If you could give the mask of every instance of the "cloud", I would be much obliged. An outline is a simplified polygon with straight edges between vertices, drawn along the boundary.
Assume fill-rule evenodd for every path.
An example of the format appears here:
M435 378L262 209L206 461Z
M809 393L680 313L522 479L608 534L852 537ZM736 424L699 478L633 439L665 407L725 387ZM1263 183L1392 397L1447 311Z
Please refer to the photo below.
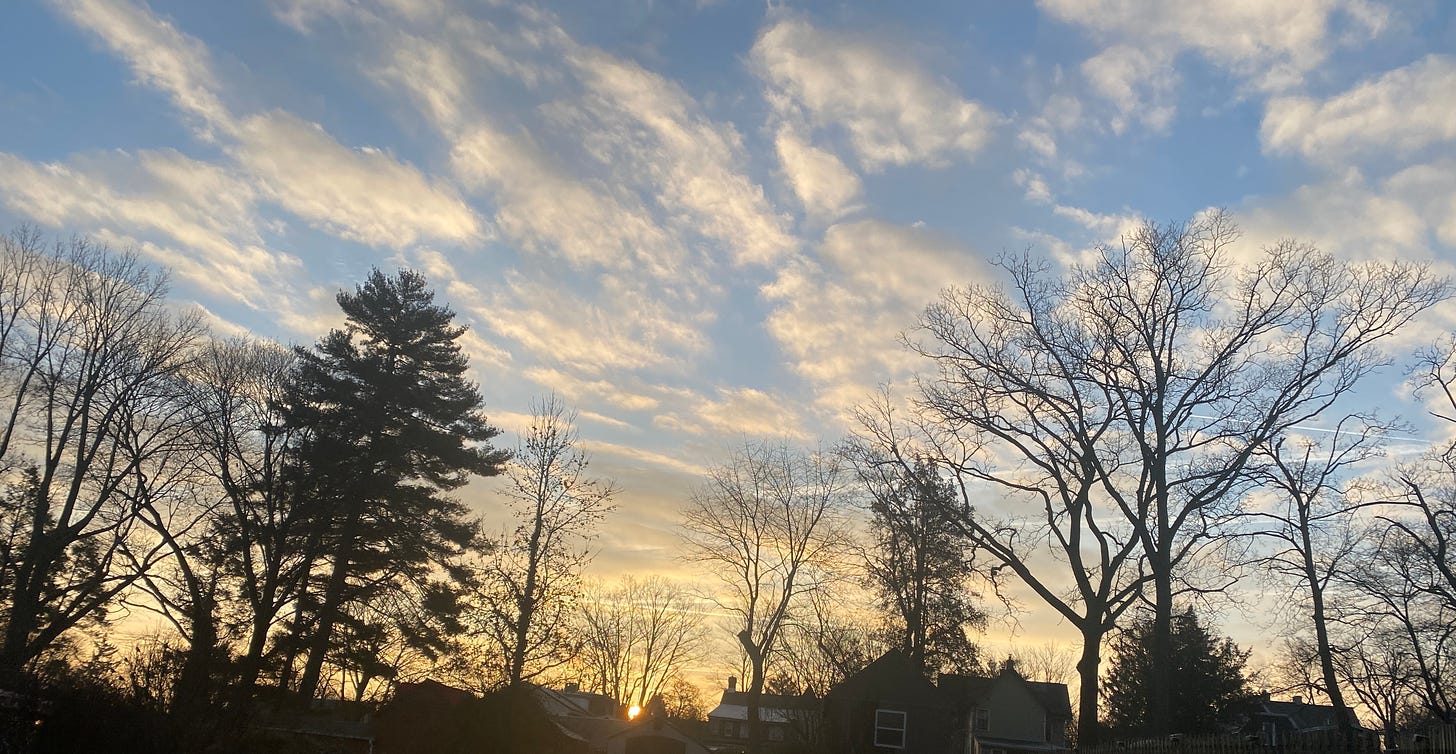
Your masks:
M1025 198L1029 201L1039 204L1050 204L1054 198L1050 188L1043 177L1036 172L1023 168L1018 168L1013 174L1013 181L1025 190Z
M656 408L661 400L642 391L625 388L623 379L585 379L557 369L541 367L533 367L522 372L525 377L546 388L557 391L573 402L582 402L589 399L601 399L614 406L631 411L643 411Z
M1321 66L1335 47L1374 37L1390 22L1387 8L1369 0L1306 0L1299 2L1264 2L1260 0L1186 0L1178 3L1159 0L1038 0L1038 8L1052 18L1085 28L1108 47L1083 64L1082 72L1092 87L1116 108L1110 125L1119 133L1134 121L1156 130L1164 130L1175 114L1177 77L1174 65L1179 55L1190 51L1237 77L1257 90L1269 92L1285 91L1302 83L1307 75Z
M814 128L842 130L862 165L871 172L891 165L924 164L941 165L977 154L989 141L998 120L987 107L964 98L949 82L936 78L912 62L864 37L816 28L803 19L786 18L764 29L749 54L754 69L769 86L768 98L784 118L802 114Z
M168 21L156 17L143 5L103 0L52 0L52 4L73 23L92 32L114 53L127 62L141 83L167 93L178 109L199 119L204 135L210 138L212 128L228 124L232 118L216 93L217 83L206 48L197 40L179 31Z
M1451 242L1456 242L1456 229L1446 211L1456 204L1456 181L1441 173L1456 166L1449 164L1406 169L1382 183L1373 185L1353 170L1336 178L1302 186L1286 196L1254 199L1237 217L1244 232L1243 247L1251 253L1287 237L1310 242L1328 252L1348 260L1429 259L1434 257L1432 233L1440 233L1444 224Z
M1261 89L1281 89L1298 83L1305 74L1319 66L1342 36L1369 38L1385 27L1389 20L1387 11L1382 5L1366 0L1305 0L1301 2L1263 2L1259 0L1189 0L1173 3L1156 0L1037 0L1040 10L1062 21L1082 26L1105 38L1146 50L1174 54L1189 49L1234 73L1248 78Z
M768 264L795 250L798 242L785 230L786 219L774 211L760 187L739 167L747 161L740 138L731 125L709 121L695 101L674 82L633 63L593 48L578 46L567 55L573 70L590 94L578 104L589 116L596 139L610 140L610 151L625 158L625 164L617 165L623 177L646 174L651 180L651 191L681 234L703 236L730 249L739 264Z
M817 148L802 140L788 127L782 127L776 136L775 146L784 175L810 218L835 219L853 209L852 204L860 195L862 188L860 179L833 154Z
M658 279L673 279L684 273L686 255L680 245L629 197L616 197L606 184L575 179L553 164L529 140L504 133L481 123L454 145L451 157L452 170L467 185L494 191L497 206L495 221L503 233L529 251L559 256L579 268L638 269Z
M1445 55L1430 55L1410 65L1386 73L1322 101L1300 95L1269 100L1259 133L1266 153L1298 153L1308 159L1332 163L1357 155L1386 158L1392 155L1408 155L1427 146L1456 139L1456 102L1450 94L1456 90L1456 58Z
M717 435L759 437L784 437L797 440L806 440L812 437L803 427L800 415L787 400L754 388L744 387L718 387L715 398L700 397L690 402L685 411L659 414L653 421L657 427L700 435Z
M828 229L814 259L807 257L785 268L773 282L763 288L762 294L773 306L765 324L797 373L817 389L822 404L835 410L862 400L877 383L908 374L916 364L898 341L898 334L914 326L916 318L944 286L977 281L986 275L978 257L965 248L924 231L874 220L837 224Z
M504 286L484 291L486 298L469 310L493 332L520 345L540 363L597 378L610 374L616 379L627 372L650 369L683 370L689 357L703 352L708 347L699 322L687 318L662 301L622 280L608 276L600 277L599 287L590 300L568 289L560 278L546 273L542 279L530 279L518 272L507 276Z
M249 184L225 168L186 157L172 149L136 153L116 152L75 156L67 163L34 163L0 152L0 201L35 222L111 238L119 245L132 246L172 269L179 278L204 291L260 309L284 306L281 296L290 286L290 278L301 270L301 261L292 255L268 250L254 228L260 222L255 209L256 193Z
M1109 123L1114 133L1122 134L1134 119L1152 131L1166 131L1171 124L1176 111L1173 98L1178 80L1170 58L1149 50L1123 45L1108 48L1082 64L1081 70L1095 91L1114 104L1118 112Z
M247 119L239 126L239 145L231 151L241 167L253 175L267 195L294 214L339 237L378 247L402 248L425 238L460 243L476 238L483 232L477 216L452 190L426 178L419 170L377 149L351 149L336 142L321 127L279 110Z
M226 109L218 92L222 89L205 46L140 4L121 1L57 0L56 5L75 24L93 32L131 67L142 84L164 91L184 114L202 120L205 139L223 141L226 151L251 178L257 190L309 223L345 239L373 245L398 248L423 238L459 242L477 239L484 231L472 211L448 188L426 178L419 170L378 149L351 149L338 143L321 128L280 110L241 118Z

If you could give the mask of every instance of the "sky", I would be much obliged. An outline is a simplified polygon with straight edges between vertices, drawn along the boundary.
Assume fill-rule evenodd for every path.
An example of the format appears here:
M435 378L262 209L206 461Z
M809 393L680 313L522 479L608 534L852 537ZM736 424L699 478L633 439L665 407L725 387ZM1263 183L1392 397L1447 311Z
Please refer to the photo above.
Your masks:
M617 480L619 506L599 535L594 573L678 572L677 512L703 473L748 437L780 437L808 447L832 446L847 428L846 412L882 384L903 385L918 366L897 340L944 285L995 284L997 255L1027 251L1060 266L1146 219L1181 221L1209 208L1227 208L1243 231L1236 258L1290 236L1349 260L1456 261L1456 7L1438 0L1023 0L898 3L633 0L518 4L505 0L16 1L0 8L0 229L30 223L59 238L82 233L172 270L174 300L206 310L214 331L309 344L342 322L333 298L375 268L418 268L471 329L464 341L491 418L509 446L537 398L553 391L578 411L578 428L596 473ZM1371 390L1380 403L1404 407L1398 370ZM1073 636L1042 616L1022 623L1022 636ZM1410 346L1456 322L1449 306L1413 334ZM501 511L486 484L464 493L488 517Z

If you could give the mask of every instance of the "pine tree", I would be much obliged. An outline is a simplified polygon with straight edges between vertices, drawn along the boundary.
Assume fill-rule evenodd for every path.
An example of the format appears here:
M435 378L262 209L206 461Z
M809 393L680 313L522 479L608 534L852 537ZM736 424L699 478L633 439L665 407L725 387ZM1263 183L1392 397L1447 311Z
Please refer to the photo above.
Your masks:
M1169 702L1171 731L1191 734L1214 733L1236 705L1249 696L1243 669L1250 653L1241 649L1230 639L1216 637L1200 623L1190 607L1173 618L1171 650L1173 689ZM1158 733L1159 729L1150 718L1153 668L1152 639L1154 625L1150 616L1143 616L1113 640L1109 671L1103 683L1105 722L1114 733L1125 736L1140 736Z
M316 692L322 667L347 604L366 604L381 591L402 584L421 585L478 537L477 527L462 504L442 494L463 485L471 475L496 475L509 455L487 444L497 433L480 410L483 401L476 385L463 377L469 365L457 341L467 328L453 325L454 312L436 303L422 275L406 269L391 277L377 270L352 294L341 292L336 298L347 319L346 328L333 330L311 349L298 348L299 368L287 399L286 420L305 434L300 453L301 492L313 508L318 542L330 565L319 594L307 644L308 658L297 690L306 699Z

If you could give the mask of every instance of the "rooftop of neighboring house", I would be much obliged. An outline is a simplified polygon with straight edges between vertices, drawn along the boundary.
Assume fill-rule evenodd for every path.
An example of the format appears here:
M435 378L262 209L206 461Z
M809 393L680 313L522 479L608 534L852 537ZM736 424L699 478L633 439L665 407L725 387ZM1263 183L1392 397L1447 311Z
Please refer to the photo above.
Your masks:
M577 683L568 683L561 689L554 689L541 685L531 684L537 699L546 713L556 717L618 717L620 711L616 702L609 696L581 690Z
M822 700L811 694L797 695L765 694L760 694L759 707L759 719L766 722L787 722L806 711L819 711ZM719 703L709 714L709 718L737 720L747 720L748 692L738 690L736 677L730 677Z
M1309 731L1334 729L1338 724L1337 709L1333 706L1308 702L1301 696L1295 696L1289 701L1272 700L1267 692L1255 699L1251 712L1251 717L1287 719L1292 729L1299 731ZM1354 727L1359 727L1359 720L1353 710L1346 709L1349 719Z
M1050 715L1070 717L1072 713L1067 684L1026 680L1016 669L1014 662L1008 661L1000 673L992 677L952 674L942 674L939 678L939 687L950 694L959 703L973 706L987 695L997 683L1008 682L1025 684L1032 695Z

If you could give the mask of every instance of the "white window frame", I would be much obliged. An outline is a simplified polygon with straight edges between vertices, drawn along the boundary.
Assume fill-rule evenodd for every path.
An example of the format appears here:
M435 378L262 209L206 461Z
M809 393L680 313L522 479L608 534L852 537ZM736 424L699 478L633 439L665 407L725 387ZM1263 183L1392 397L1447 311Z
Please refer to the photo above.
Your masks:
M889 748L904 749L906 740L907 714L901 710L897 710L880 708L875 710L875 727L874 742L875 746ZM884 743L881 738L882 731L898 733L898 743ZM899 727L882 723L883 715L898 716Z
M989 709L985 707L975 707L973 714L973 730L976 732L989 732L990 728L990 718Z

